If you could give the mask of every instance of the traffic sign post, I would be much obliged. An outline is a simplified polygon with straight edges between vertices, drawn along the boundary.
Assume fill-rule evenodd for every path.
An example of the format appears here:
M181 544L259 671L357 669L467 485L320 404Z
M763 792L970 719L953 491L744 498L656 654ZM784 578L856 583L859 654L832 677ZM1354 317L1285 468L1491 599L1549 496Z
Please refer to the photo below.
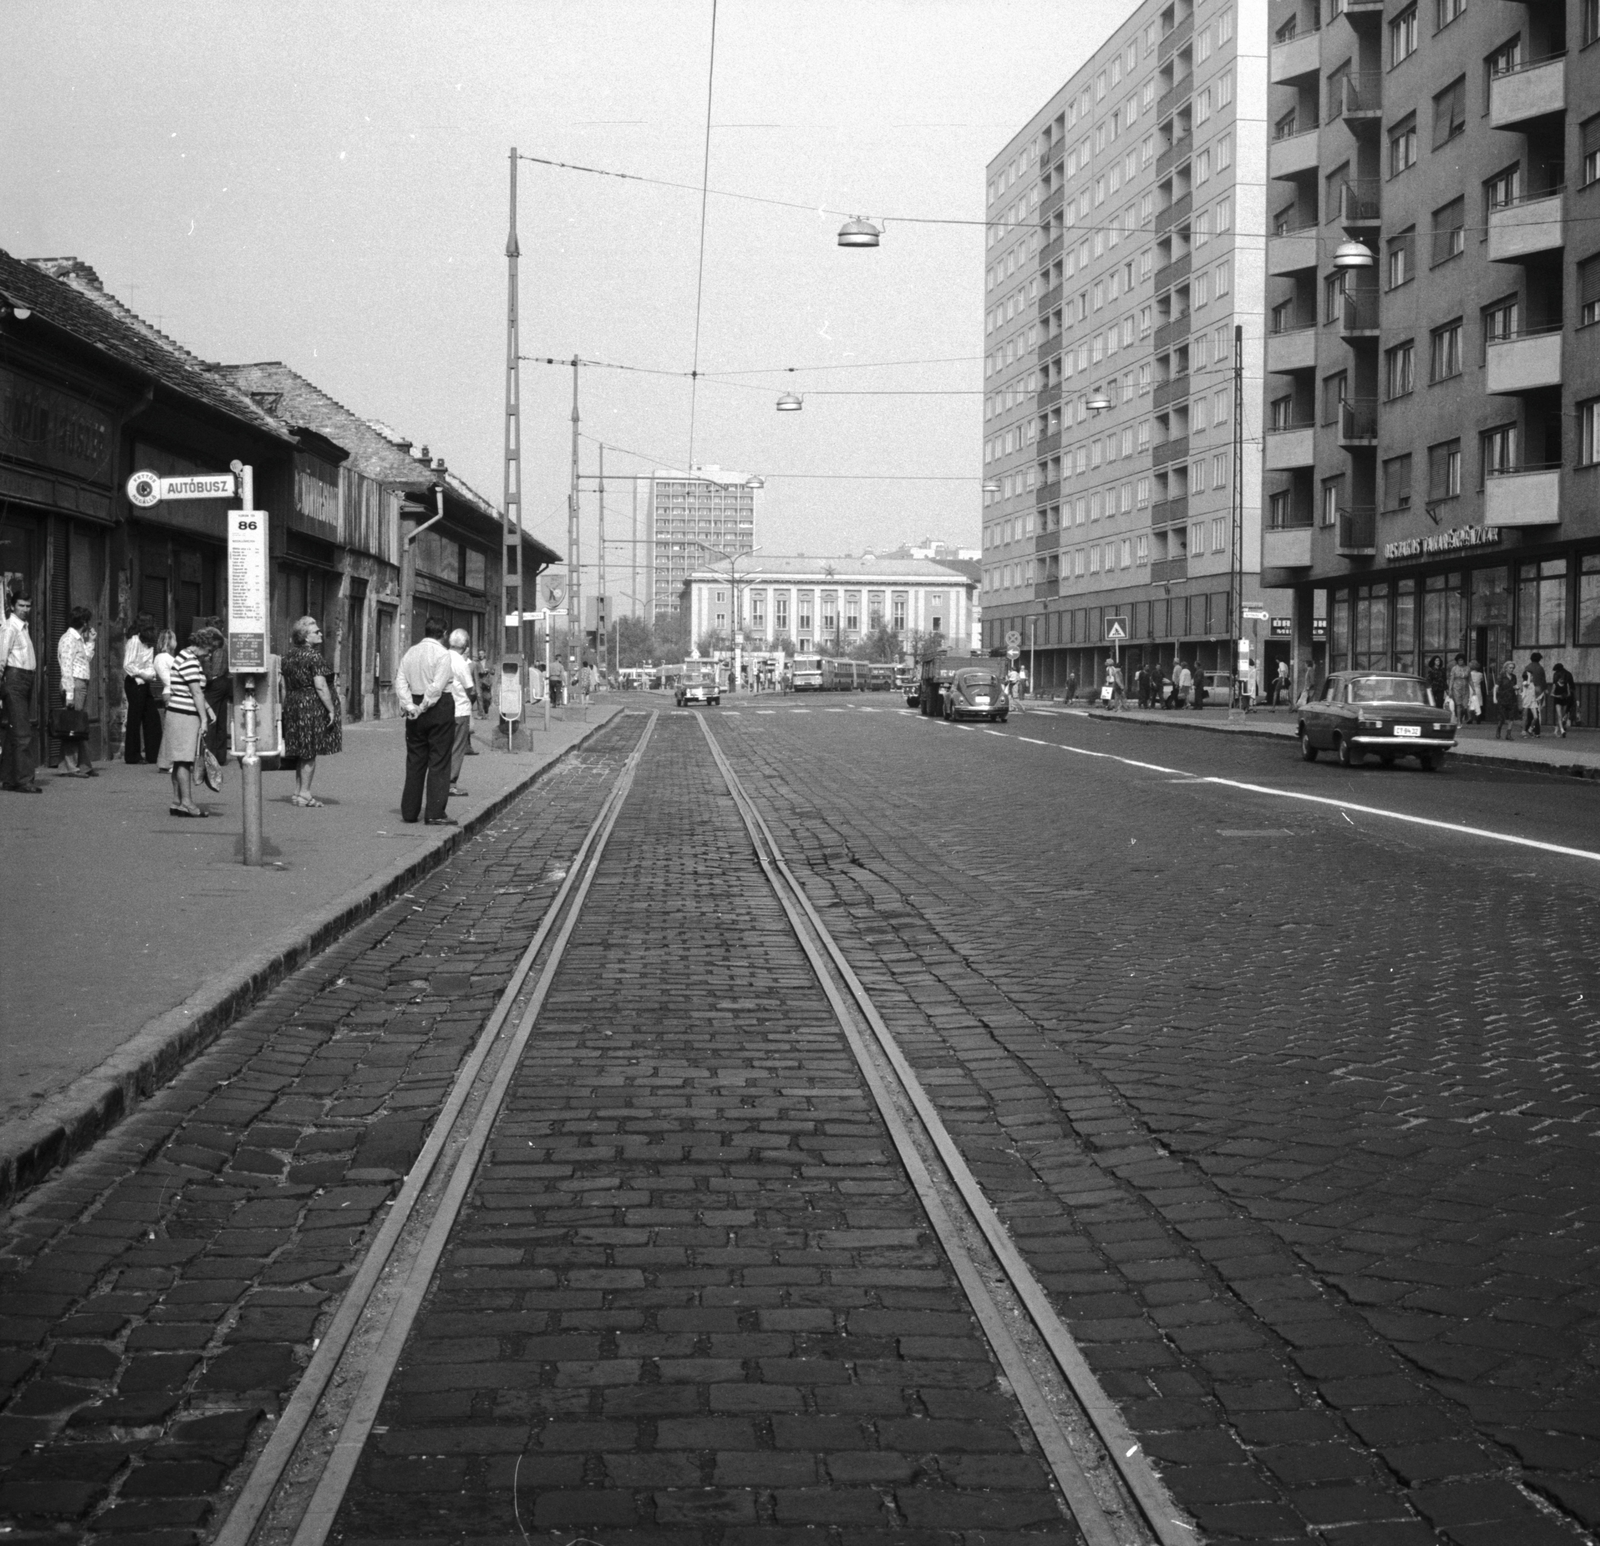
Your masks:
M228 651L230 672L243 673L244 752L240 762L243 811L243 862L248 866L260 866L263 854L261 773L255 674L267 670L268 604L268 513L254 509L252 467L235 460L228 482L236 475L243 509L229 513ZM177 497L217 497L186 494ZM186 480L205 483L209 479Z
M1105 640L1113 644L1114 660L1120 667L1120 644L1130 638L1129 621L1126 616L1112 615L1104 618Z

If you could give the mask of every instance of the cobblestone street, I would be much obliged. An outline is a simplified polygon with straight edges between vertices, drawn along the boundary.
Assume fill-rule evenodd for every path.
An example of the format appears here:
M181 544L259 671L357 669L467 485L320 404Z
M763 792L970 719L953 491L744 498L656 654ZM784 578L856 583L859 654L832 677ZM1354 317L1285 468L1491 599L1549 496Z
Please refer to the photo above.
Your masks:
M1438 777L1304 767L1284 745L1061 717L1019 716L999 734L951 727L860 699L744 701L704 717L1099 1380L1205 1541L1575 1543L1600 1526L1595 1144L1600 1130L1594 931L1600 864L1527 844L1600 849L1595 785L1459 764ZM330 1538L353 1542L556 1541L948 1546L1079 1538L809 967L754 857L693 714L661 716ZM0 1286L0 1516L8 1538L197 1544L221 1523L646 717L627 713L566 758L427 880L286 981L158 1095L5 1216Z

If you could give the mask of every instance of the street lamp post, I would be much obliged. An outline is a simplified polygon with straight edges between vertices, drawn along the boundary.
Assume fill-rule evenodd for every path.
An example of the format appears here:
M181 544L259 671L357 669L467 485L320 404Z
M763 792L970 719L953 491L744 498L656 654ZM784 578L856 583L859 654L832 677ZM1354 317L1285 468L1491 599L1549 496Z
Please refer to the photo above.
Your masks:
M696 546L705 552L713 553L728 560L730 568L730 585L734 642L733 690L737 692L742 662L742 611L737 573L737 564L740 558L753 556L763 550L760 545L754 546L746 552L734 552L713 547L705 542L696 542ZM746 585L750 576L746 575Z

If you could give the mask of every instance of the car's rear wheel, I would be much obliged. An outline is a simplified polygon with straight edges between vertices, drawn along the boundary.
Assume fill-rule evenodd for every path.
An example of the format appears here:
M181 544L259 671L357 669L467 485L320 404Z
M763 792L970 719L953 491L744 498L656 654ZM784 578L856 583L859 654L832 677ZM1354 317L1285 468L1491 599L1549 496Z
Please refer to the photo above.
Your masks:
M1418 762L1422 771L1431 773L1438 770L1441 760L1440 755L1436 753L1424 753L1418 755Z
M1336 751L1339 763L1346 767L1359 767L1365 762L1365 755L1359 748L1355 747L1348 736L1338 736L1336 740Z
M1298 736L1300 749L1303 760L1307 762L1313 762L1317 759L1319 750L1313 743L1306 728L1302 725L1299 729Z

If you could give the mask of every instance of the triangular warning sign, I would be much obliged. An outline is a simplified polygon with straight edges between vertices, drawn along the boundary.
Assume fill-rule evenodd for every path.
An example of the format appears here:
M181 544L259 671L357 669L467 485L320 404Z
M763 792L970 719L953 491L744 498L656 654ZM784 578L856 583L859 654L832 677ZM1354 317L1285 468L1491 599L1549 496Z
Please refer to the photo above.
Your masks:
M1115 619L1107 622L1107 640L1125 640L1127 636L1126 628L1120 619Z

